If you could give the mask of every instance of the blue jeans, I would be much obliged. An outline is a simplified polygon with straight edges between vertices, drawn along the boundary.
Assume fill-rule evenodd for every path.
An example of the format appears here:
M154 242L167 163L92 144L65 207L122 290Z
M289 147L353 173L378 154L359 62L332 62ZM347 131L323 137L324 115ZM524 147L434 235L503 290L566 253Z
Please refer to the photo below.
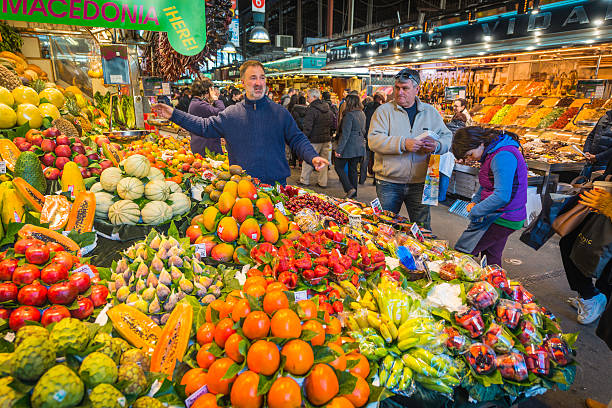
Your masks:
M383 209L397 214L401 211L402 203L406 206L410 221L418 224L430 230L431 230L430 221L430 207L421 203L424 186L424 183L402 184L389 182L380 180L376 180L376 192Z

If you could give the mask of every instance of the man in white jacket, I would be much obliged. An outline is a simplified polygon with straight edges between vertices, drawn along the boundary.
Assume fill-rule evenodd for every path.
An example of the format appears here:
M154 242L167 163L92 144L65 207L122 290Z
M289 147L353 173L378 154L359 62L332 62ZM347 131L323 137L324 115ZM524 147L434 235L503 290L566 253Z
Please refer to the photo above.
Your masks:
M453 135L448 129L438 111L431 105L422 102L417 98L420 82L420 77L417 71L405 67L395 77L394 100L379 107L372 116L368 137L369 148L375 153L373 169L376 177L376 187L379 200L384 209L398 214L405 203L410 220L430 229L430 207L421 203L430 153L443 154L449 151Z

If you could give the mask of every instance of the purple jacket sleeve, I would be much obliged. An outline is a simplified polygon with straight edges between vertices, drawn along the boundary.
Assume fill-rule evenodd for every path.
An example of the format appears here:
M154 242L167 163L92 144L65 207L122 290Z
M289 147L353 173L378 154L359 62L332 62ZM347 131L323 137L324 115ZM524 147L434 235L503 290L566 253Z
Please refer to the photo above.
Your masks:
M174 110L170 120L181 127L196 135L208 138L218 138L225 137L225 134L223 124L225 115L214 116L207 118L203 118L175 109Z

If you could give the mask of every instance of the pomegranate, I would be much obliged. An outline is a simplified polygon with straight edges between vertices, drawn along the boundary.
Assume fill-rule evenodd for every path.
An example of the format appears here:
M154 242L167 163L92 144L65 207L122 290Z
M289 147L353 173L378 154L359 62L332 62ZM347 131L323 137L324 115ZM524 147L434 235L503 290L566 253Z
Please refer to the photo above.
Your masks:
M9 319L10 315L10 311L8 309L0 308L0 319Z
M90 276L84 272L77 272L70 275L69 280L77 289L80 295L85 292L89 289L91 283Z
M37 281L25 286L19 290L18 296L18 300L20 304L31 306L41 306L45 304L47 295L47 291L46 287L42 285Z
M17 285L12 282L5 282L0 284L0 302L14 301L18 299L17 298L19 290Z
M13 273L17 267L18 263L18 259L6 259L2 261L0 261L0 280L11 280L12 278Z
M41 272L41 279L45 284L51 285L61 281L67 280L69 277L69 272L65 265L56 262L52 262L52 263L46 266Z
M14 245L14 247L15 253L20 254L25 254L26 249L31 246L35 244L43 244L43 242L37 239L29 238L24 238L26 239L21 239L17 241Z
M91 293L89 297L92 300L94 307L98 307L102 306L107 303L107 298L109 294L109 291L107 287L103 285L94 285L92 289Z
M34 264L41 265L45 263L49 260L49 250L47 246L43 244L36 244L31 246L26 249L25 254L26 259L29 263Z
M90 299L85 297L79 296L77 299L77 301L79 308L74 310L71 310L70 313L72 317L82 320L86 319L93 313L94 307L93 303Z
M71 317L70 311L66 307L59 305L53 305L44 311L43 316L42 314L41 322L45 327L52 323L56 323L62 320L62 319Z
M20 328L24 326L26 321L32 321L39 322L41 317L40 311L34 307L30 306L21 306L13 311L10 316L9 321L9 326L11 330L16 331Z
M62 246L61 250L57 251L58 250L51 250L55 252L56 252L53 258L52 257L52 262L64 265L68 270L71 270L73 266L73 259L72 255L67 252L64 251ZM53 243L53 244L58 245L60 244Z
M62 282L52 285L48 290L47 296L50 302L54 304L58 304L67 305L72 303L75 299L78 293L76 286L70 282Z
M31 284L35 280L40 279L40 270L36 266L29 264L24 265L16 268L13 274L13 282L19 286L24 285Z

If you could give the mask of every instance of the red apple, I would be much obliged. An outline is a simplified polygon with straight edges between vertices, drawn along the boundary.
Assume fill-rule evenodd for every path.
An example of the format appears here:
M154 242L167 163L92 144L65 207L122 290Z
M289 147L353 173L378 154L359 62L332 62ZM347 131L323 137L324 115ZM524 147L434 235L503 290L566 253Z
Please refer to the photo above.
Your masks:
M109 160L102 160L99 164L102 170L104 170L108 168L113 166L113 163Z
M56 180L58 179L60 175L60 171L56 168L52 167L47 167L43 172L44 175L47 180Z
M41 161L46 167L51 166L54 164L56 157L53 153L46 153L46 154L42 156Z
M93 175L101 175L103 170L100 168L89 168L90 173Z
M20 151L28 151L31 147L32 146L31 143L27 142L22 142L21 144L17 145Z
M62 319L71 317L70 312L66 307L59 305L54 305L46 309L41 318L41 322L45 327L52 323L56 323L62 320Z
M89 160L86 155L81 154L76 155L73 160L78 166L86 168L89 164Z
M91 172L85 167L79 167L79 169L83 178L85 179L91 177Z
M30 143L37 146L41 146L43 139L42 134L36 134L31 137Z
M71 147L72 151L80 154L83 155L85 154L85 147L80 143L73 143Z
M61 135L61 133L56 127L52 127L43 131L43 136L46 138L55 139L56 137Z
M0 319L8 319L10 316L10 311L8 309L0 308Z
M19 145L27 141L24 137L16 137L13 139L13 143L18 146Z
M98 161L99 159L99 155L96 153L91 153L87 155L87 156L90 161Z
M60 135L56 137L56 143L59 145L70 145L70 141L67 135Z
M67 157L57 157L56 161L55 162L55 167L60 170L63 170L65 164L69 162L71 160Z
M67 145L62 144L58 144L55 149L55 154L59 157L70 157L72 153L72 152L69 146Z
M40 145L43 151L48 152L52 152L55 150L56 144L55 142L49 139L44 139L43 141L42 139L41 145Z
M34 140L41 138L42 140L42 135L43 135L41 131L36 129L31 129L27 131L25 135L26 140L31 143L34 143Z
M39 148L38 146L33 144L28 150L32 152L36 152Z

